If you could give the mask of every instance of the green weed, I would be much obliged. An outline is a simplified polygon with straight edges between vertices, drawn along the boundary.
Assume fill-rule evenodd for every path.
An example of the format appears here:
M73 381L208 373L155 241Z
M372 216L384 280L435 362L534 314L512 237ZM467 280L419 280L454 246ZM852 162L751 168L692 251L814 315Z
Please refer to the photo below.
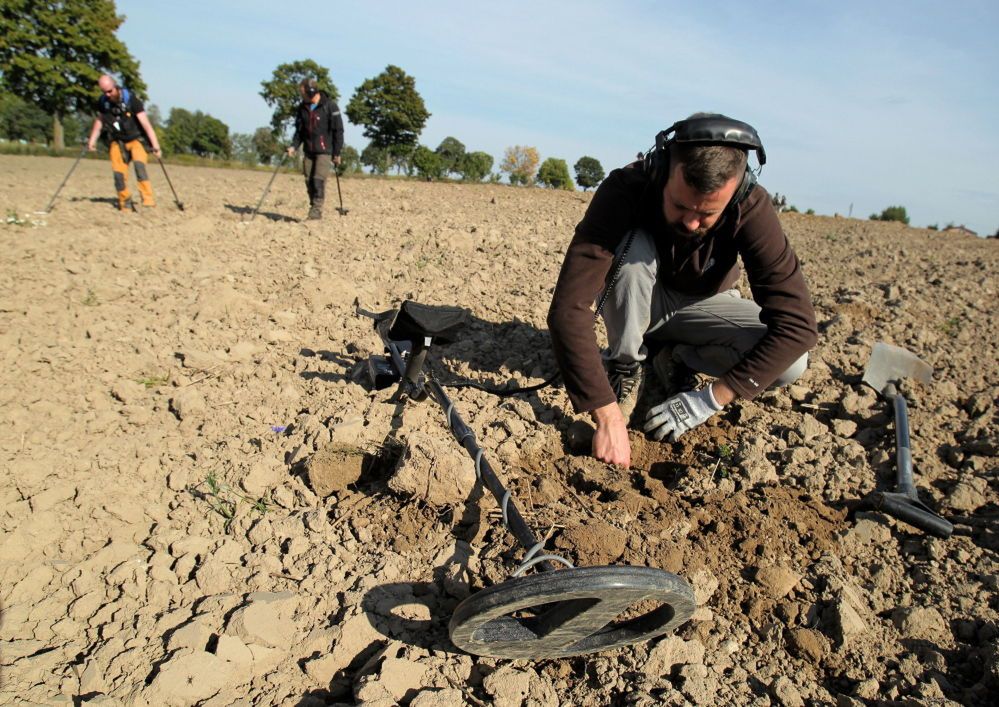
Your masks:
M167 374L161 376L154 375L135 381L141 384L147 389L154 388L165 384L169 382L169 375Z
M252 511L265 515L270 507L268 503L264 498L253 499L237 491L227 484L219 481L214 471L205 475L204 483L207 488L205 499L210 509L223 518L224 524L224 531L228 533L235 518L239 503L245 503L249 505Z
M97 306L99 303L96 293L92 289L88 289L86 297L80 302L86 306Z
M952 337L956 337L962 328L962 320L958 317L951 317L945 321L941 328L946 335Z
M8 208L7 211L7 215L5 221L7 225L25 226L30 222L21 218L18 214L16 209Z

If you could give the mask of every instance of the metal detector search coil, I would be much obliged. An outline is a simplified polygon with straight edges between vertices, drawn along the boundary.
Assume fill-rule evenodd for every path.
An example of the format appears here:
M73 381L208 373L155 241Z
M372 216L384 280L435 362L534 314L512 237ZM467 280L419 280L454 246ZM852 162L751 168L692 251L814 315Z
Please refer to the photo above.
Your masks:
M431 396L444 410L449 430L474 461L477 480L491 492L502 510L503 524L528 552L512 578L469 596L456 607L449 624L449 634L455 646L472 654L506 658L542 659L586 654L642 642L671 631L688 620L696 609L692 588L683 578L658 568L619 566L576 568L561 556L543 553L544 546L527 524L478 445L473 431L467 426L439 382L423 367L432 342L453 341L467 322L468 310L452 307L431 307L407 301L398 309L377 314L358 309L356 313L371 317L388 353L394 376L388 376L381 361L368 362L373 386L393 378L399 382L394 402L419 401ZM540 573L521 577L533 567ZM555 563L566 566L557 570Z

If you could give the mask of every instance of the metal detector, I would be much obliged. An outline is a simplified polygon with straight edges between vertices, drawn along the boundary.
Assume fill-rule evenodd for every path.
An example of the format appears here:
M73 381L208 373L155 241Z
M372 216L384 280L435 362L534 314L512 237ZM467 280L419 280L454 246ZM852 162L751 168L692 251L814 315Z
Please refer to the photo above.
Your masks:
M157 159L173 194L174 200L177 207L181 212L185 210L184 204L180 201L167 172L165 165L161 157L157 155Z
M274 180L285 161L288 153L284 153L279 162L275 168L260 198L250 217L247 221L252 221L267 195L272 185Z
M339 169L339 165L334 165L334 172L336 181L339 203L338 212L342 217L348 214L350 209L344 208L342 194L340 184Z
M380 390L399 383L392 400L400 404L432 397L444 410L447 424L456 440L474 460L476 477L493 494L502 511L502 522L527 552L510 579L469 596L456 607L449 624L450 639L458 648L473 654L503 658L538 659L565 657L602 651L642 642L666 633L689 620L695 608L694 592L683 578L657 568L624 566L574 567L566 558L547 553L484 456L472 430L466 425L442 386L424 365L432 344L453 342L468 321L469 311L460 308L428 306L406 300L399 309L376 314L358 308L356 313L373 318L388 355L370 358L368 365L372 384ZM532 567L537 574L524 575Z
M72 166L51 198L43 213L47 214L51 212L52 207L61 191L76 168L82 158L84 157L88 150L87 145L84 144L79 155L74 162Z

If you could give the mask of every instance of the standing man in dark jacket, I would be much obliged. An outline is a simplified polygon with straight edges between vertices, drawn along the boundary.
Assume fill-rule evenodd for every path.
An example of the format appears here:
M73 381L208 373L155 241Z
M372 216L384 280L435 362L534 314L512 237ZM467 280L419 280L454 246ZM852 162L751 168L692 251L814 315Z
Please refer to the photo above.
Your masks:
M134 160L137 182L143 205L149 207L156 206L147 168L148 156L140 140L145 136L154 154L159 157L161 152L156 133L145 111L142 101L126 88L118 86L112 77L106 74L99 77L98 84L102 94L97 106L97 114L88 141L88 150L95 151L98 138L103 130L109 145L109 153L113 171L119 209L124 210L131 205L131 196L128 187L128 162Z
M643 378L648 345L664 347L653 359L653 368L667 389L667 400L649 409L642 428L655 439L675 439L711 417L737 397L751 398L771 386L786 385L801 375L807 365L807 351L818 341L815 315L799 262L781 228L770 198L747 167L748 150L755 150L762 166L766 153L753 127L717 114L698 113L660 133L644 161L613 171L598 189L567 251L548 315L554 350L574 410L590 413L596 428L591 449L595 458L627 468L631 458L627 428ZM596 341L592 306L599 296L609 341L605 370ZM739 257L745 267L754 301L743 299L733 287L739 276ZM700 390L690 384L696 371L716 378ZM621 266L610 273L616 256Z
M335 102L321 92L315 79L304 79L299 86L302 101L296 113L295 130L288 154L293 156L297 148L304 143L303 169L310 201L309 220L321 219L325 193L325 183L330 171L331 162L338 166L341 161L344 131L341 113Z

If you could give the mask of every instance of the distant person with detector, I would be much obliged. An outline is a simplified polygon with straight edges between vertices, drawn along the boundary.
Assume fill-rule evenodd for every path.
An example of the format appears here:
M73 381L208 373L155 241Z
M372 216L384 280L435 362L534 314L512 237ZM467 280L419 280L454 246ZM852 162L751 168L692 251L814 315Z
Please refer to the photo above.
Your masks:
M109 152L118 199L118 209L125 210L132 207L131 195L128 186L128 163L134 160L136 177L143 206L155 207L155 200L147 168L148 156L142 142L143 136L147 139L154 154L159 158L161 151L155 131L145 111L142 101L126 88L119 86L111 76L104 74L97 81L102 94L97 105L97 114L88 141L88 150L94 151L102 130L109 145Z
M818 340L814 310L798 258L783 232L770 198L748 166L748 152L755 149L761 166L767 158L758 135L753 127L718 114L698 113L657 134L655 146L639 161L611 172L599 187L568 248L547 317L554 349L570 401L577 412L589 413L595 424L591 453L597 459L626 468L631 464L631 451L627 430L644 382L644 365L652 350L652 368L666 388L666 400L652 405L640 426L652 439L672 441L711 418L737 397L750 399L769 388L794 382L807 368L807 353ZM593 302L606 325L609 347L602 362L594 328ZM743 299L735 288L741 258L754 300ZM698 388L697 373L716 379Z
M331 164L340 166L344 138L344 129L340 110L336 103L321 91L315 79L304 79L299 86L302 102L297 109L295 119L295 131L287 154L294 155L299 145L303 145L303 171L309 196L310 208L307 218L312 221L321 219L325 196L325 182L329 175Z

